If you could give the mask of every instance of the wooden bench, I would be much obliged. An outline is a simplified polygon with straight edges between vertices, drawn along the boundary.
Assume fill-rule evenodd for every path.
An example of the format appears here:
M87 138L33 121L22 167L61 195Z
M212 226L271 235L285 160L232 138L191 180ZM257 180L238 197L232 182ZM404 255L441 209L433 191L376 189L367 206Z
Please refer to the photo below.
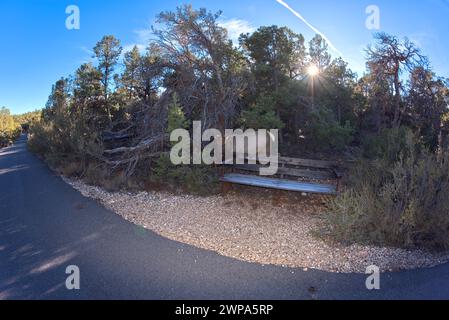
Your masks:
M247 164L230 166L233 172L223 173L220 180L223 184L224 192L233 184L244 185L249 186L313 194L337 195L339 187L339 182L344 172L339 169L340 164L336 162L328 161L315 160L280 157L278 163L278 174L274 177L264 177L253 174L260 172L261 165ZM338 180L337 185L326 183L318 183L323 180ZM299 179L310 180L308 181L299 181ZM244 172L245 174L239 173Z

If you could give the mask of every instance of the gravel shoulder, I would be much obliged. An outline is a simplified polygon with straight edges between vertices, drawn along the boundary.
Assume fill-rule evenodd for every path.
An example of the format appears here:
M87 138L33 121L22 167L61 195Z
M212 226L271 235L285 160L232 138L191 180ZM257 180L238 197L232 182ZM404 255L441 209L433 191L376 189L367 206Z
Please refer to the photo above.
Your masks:
M137 225L153 231L166 238L216 252L222 255L245 261L269 265L319 270L342 273L364 273L368 266L377 265L382 272L406 270L435 266L449 261L449 253L437 254L418 250L413 251L391 248L383 248L355 245L347 247L328 243L314 235L320 223L320 216L325 210L319 197L305 197L295 202L283 201L276 203L269 199L269 193L263 191L236 193L206 197L160 192L142 192L138 193L120 192L107 192L101 188L87 185L81 181L63 178L67 183L87 197L95 199L125 219Z

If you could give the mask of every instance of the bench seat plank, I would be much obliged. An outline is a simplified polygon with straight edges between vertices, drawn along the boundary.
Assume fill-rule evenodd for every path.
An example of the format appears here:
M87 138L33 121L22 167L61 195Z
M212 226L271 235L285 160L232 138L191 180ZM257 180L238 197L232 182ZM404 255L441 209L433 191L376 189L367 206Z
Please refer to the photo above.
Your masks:
M290 168L278 168L277 175L283 175L293 177L306 178L310 179L323 180L328 180L335 179L336 175L335 175L330 171L325 171L309 170ZM259 172L262 167L258 165L253 165L245 164L243 165L234 165L234 169L242 171L255 172Z
M332 185L318 184L307 183L292 181L277 179L254 176L245 175L239 174L226 174L219 180L223 182L244 185L258 187L283 190L287 191L302 192L316 194L328 194L333 195L337 194L336 187Z

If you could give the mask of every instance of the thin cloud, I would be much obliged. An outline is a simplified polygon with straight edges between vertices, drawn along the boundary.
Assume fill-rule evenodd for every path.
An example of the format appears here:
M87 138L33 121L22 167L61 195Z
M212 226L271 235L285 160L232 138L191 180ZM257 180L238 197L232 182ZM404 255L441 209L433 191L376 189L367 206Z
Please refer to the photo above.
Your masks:
M140 53L144 53L146 49L146 46L143 44L135 43L133 44L129 44L124 46L123 49L123 54L124 54L133 50L136 46Z
M248 21L239 19L229 19L231 20L226 20L219 22L219 25L224 28L227 29L229 38L233 41L234 44L238 44L238 40L241 34L251 33L255 31L255 29Z
M310 23L298 12L292 8L285 2L282 0L276 0L276 1L287 9L292 13L316 33L320 35L329 45L330 48L341 57L343 57L343 54L336 48L325 34L320 31Z
M88 55L87 56L83 58L80 62L81 64L85 64L90 63L94 64L97 60L95 57L95 54L93 50L88 48L84 46L82 46L78 48L83 52Z
M137 47L139 51L139 52L143 54L146 50L149 44L151 39L153 38L153 34L150 26L149 28L134 30L133 32L135 35L135 42L133 43L128 44L123 47L123 54L130 51L135 47Z
M136 35L139 42L139 43L148 44L153 37L153 33L151 27L146 27L148 28L142 29L134 30L134 34Z
M84 46L81 46L79 49L83 51L85 53L91 56L95 55L94 54L94 51L93 50L88 48Z

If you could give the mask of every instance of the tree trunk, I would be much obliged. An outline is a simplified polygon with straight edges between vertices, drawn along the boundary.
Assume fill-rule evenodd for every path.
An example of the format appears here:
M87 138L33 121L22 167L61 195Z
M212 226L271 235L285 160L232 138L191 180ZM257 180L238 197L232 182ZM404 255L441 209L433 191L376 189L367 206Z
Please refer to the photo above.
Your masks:
M399 68L399 63L397 63L397 65L395 69L394 79L395 93L395 106L393 124L392 124L394 128L396 128L400 126L401 108L401 100L400 89Z

